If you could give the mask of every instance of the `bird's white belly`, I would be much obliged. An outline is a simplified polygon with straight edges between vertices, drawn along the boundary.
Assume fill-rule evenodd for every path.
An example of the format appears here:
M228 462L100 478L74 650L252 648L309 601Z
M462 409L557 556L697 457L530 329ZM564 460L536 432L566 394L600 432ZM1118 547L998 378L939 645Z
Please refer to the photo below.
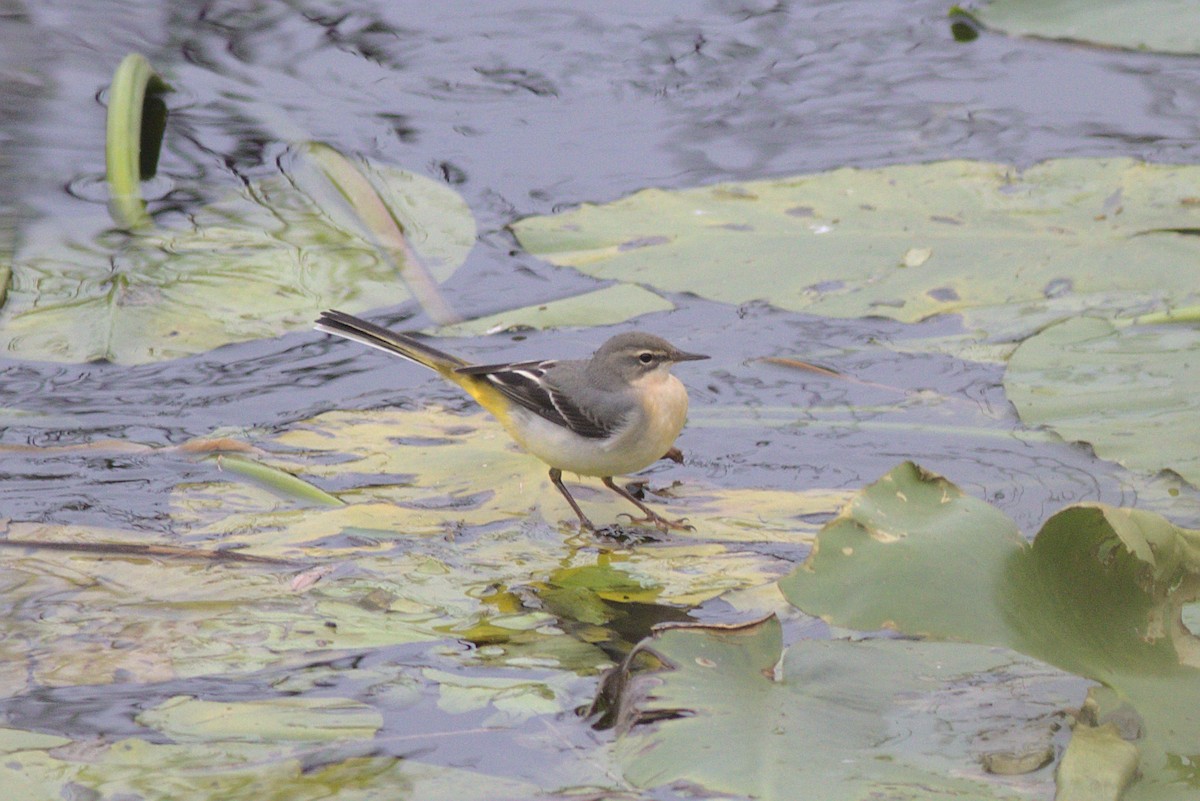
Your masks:
M525 410L515 410L514 419L509 427L510 433L523 448L551 466L567 472L598 477L621 475L638 471L658 460L672 447L685 422L688 404L686 389L675 377L668 375L643 396L649 399L644 414L609 439L597 439L584 437Z

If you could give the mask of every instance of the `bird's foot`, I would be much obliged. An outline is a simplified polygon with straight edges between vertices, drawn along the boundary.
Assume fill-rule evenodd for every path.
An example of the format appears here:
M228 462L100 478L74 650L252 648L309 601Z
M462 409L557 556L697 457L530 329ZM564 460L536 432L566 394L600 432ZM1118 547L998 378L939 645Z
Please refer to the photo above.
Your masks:
M630 524L635 525L642 525L647 524L655 526L660 531L665 532L669 530L694 531L695 527L687 523L687 519L683 518L676 520L671 520L649 511L645 517L636 517L627 513L620 513L618 517L627 517Z

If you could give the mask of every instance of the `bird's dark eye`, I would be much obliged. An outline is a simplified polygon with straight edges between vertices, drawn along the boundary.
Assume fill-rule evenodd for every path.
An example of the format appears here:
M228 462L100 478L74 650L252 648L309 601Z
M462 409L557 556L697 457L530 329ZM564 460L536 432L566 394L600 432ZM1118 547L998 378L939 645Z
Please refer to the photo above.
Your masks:
M650 352L643 352L639 354L638 358L641 363L646 365L651 364L654 360L654 355Z

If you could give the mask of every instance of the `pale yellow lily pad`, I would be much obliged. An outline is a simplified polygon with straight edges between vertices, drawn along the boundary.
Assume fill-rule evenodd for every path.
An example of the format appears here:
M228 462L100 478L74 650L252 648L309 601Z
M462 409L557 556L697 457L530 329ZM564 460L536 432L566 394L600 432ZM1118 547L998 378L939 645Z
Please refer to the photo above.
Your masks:
M1015 35L1088 42L1105 46L1193 55L1200 54L1200 6L1192 0L992 0L972 9L978 19L989 27Z
M483 412L462 415L431 407L423 410L334 411L295 425L260 445L272 452L271 463L315 481L349 481L353 487L335 494L350 507L326 510L294 509L262 490L238 488L233 498L258 500L228 502L223 485L189 487L179 518L194 525L219 520L225 529L253 530L256 544L272 538L271 532L285 532L294 544L339 524L369 530L390 530L405 536L435 536L464 525L487 525L539 516L547 522L572 524L574 515L547 478L547 466L515 446L497 422ZM808 492L727 489L684 483L664 487L662 496L655 496L659 472L651 470L648 501L668 517L686 517L697 531L671 533L673 538L711 542L786 541L801 543L810 540L817 527L799 518L837 509L846 496L844 491L813 490ZM568 486L588 515L599 524L637 510L592 478L575 481L567 474ZM275 543L265 553L282 556L290 552Z
M635 285L620 283L601 289L537 305L499 313L436 329L440 336L468 336L489 334L511 330L606 326L621 323L644 314L669 311L675 308L673 303L650 291Z
M1009 315L1025 315L1065 295L1093 297L1090 306L1109 304L1117 292L1124 307L1195 297L1195 275L1179 266L1200 261L1200 239L1174 231L1200 229L1200 166L1146 164L1128 159L1060 159L1022 169L997 163L958 161L868 169L847 168L811 175L672 191L649 189L604 205L586 204L561 214L519 220L512 229L529 253L605 280L619 280L735 304L761 299L785 309L837 317L884 316L907 322L989 306L1016 306Z
M224 702L202 700L188 696L177 696L142 712L136 717L139 723L167 734L175 741L315 742L335 740L372 738L383 724L382 715L372 707L351 699L327 697L289 697L252 701Z

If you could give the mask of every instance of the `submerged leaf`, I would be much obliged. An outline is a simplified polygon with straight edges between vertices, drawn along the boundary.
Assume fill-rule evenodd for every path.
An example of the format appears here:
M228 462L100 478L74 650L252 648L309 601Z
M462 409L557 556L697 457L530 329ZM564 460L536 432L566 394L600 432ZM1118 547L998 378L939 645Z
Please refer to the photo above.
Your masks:
M33 748L9 754L0 766L0 785L12 799L91 798L98 786L113 798L183 798L196 796L234 801L292 801L335 797L340 801L372 801L382 796L454 801L489 801L496 798L533 798L539 790L527 782L426 763L411 758L349 756L336 750L316 751L307 742L297 749L275 743L161 743L132 738L94 744L93 751L82 758L66 753ZM359 750L370 753L369 741Z
M11 288L0 316L0 350L10 357L62 361L106 360L119 363L142 363L199 353L225 344L307 329L321 310L334 306L353 312L402 302L410 298L395 261L341 211L300 191L290 179L280 177L253 184L235 196L194 211L189 230L152 230L95 241L72 241L70 231L75 221L59 220L54 235L37 238L13 259ZM463 261L474 242L474 220L462 197L443 184L400 169L362 164L363 171L394 217L404 221L404 240L421 258L435 280L444 280Z

